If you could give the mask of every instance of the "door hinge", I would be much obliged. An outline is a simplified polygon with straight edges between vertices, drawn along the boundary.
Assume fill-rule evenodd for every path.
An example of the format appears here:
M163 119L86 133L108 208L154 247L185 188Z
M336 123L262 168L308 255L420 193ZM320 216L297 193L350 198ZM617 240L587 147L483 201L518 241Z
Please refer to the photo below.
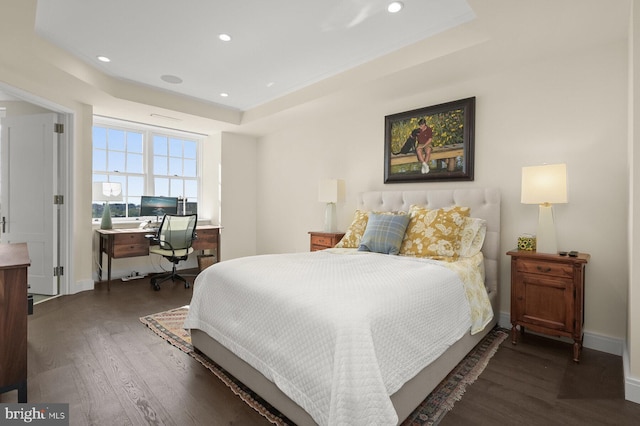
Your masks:
M54 195L53 198L53 204L56 205L60 205L64 204L64 199L63 195Z
M56 133L60 134L64 133L64 124L60 123L55 123L54 126L54 133Z
M56 266L52 269L54 269L53 273L54 277L64 276L62 275L64 274L63 267L61 266Z

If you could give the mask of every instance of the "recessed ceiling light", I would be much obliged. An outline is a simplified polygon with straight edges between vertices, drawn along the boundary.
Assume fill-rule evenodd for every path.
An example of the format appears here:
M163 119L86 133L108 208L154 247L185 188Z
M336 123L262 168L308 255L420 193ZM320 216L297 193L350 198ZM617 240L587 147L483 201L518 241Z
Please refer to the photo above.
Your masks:
M183 82L184 81L180 78L176 76L172 75L162 75L160 78L164 81L171 84L179 84Z
M387 10L391 13L396 13L403 9L403 3L399 1L394 1L388 5Z
M220 93L220 96L223 97L228 97L229 95L230 94L226 93L222 92L224 93Z
M273 87L275 84L275 82L270 82L266 84L266 87L269 88Z
M110 58L109 58L105 56L100 55L98 56L97 57L97 58L99 61L107 63L111 61Z
M231 41L231 36L227 34L223 33L221 34L219 34L218 38L221 40L226 42Z

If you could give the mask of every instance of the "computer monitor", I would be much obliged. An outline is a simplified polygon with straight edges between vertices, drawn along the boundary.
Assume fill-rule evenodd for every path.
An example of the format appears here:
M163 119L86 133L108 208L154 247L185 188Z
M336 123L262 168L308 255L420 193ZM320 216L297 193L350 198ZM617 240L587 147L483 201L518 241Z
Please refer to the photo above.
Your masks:
M166 214L178 214L178 197L150 196L142 196L141 199L140 212L140 216L156 216L156 221L157 221Z

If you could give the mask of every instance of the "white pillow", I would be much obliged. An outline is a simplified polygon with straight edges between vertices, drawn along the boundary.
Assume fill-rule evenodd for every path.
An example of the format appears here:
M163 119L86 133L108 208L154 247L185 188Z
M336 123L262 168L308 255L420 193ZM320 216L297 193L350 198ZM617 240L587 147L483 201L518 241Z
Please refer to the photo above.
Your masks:
M486 234L486 220L478 218L468 217L465 220L465 224L460 236L460 246L457 254L461 257L471 257L480 252L483 245Z

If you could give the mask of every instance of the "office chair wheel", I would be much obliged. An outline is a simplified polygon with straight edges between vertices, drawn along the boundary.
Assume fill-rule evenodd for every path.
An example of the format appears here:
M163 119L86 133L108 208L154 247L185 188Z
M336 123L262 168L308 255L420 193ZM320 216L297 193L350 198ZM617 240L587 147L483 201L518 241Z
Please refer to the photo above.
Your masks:
M155 291L159 291L160 289L160 285L157 283L155 278L154 278L150 280L150 282L152 286Z
M190 284L189 283L185 281L184 288L185 286L185 290L186 289L190 288Z

